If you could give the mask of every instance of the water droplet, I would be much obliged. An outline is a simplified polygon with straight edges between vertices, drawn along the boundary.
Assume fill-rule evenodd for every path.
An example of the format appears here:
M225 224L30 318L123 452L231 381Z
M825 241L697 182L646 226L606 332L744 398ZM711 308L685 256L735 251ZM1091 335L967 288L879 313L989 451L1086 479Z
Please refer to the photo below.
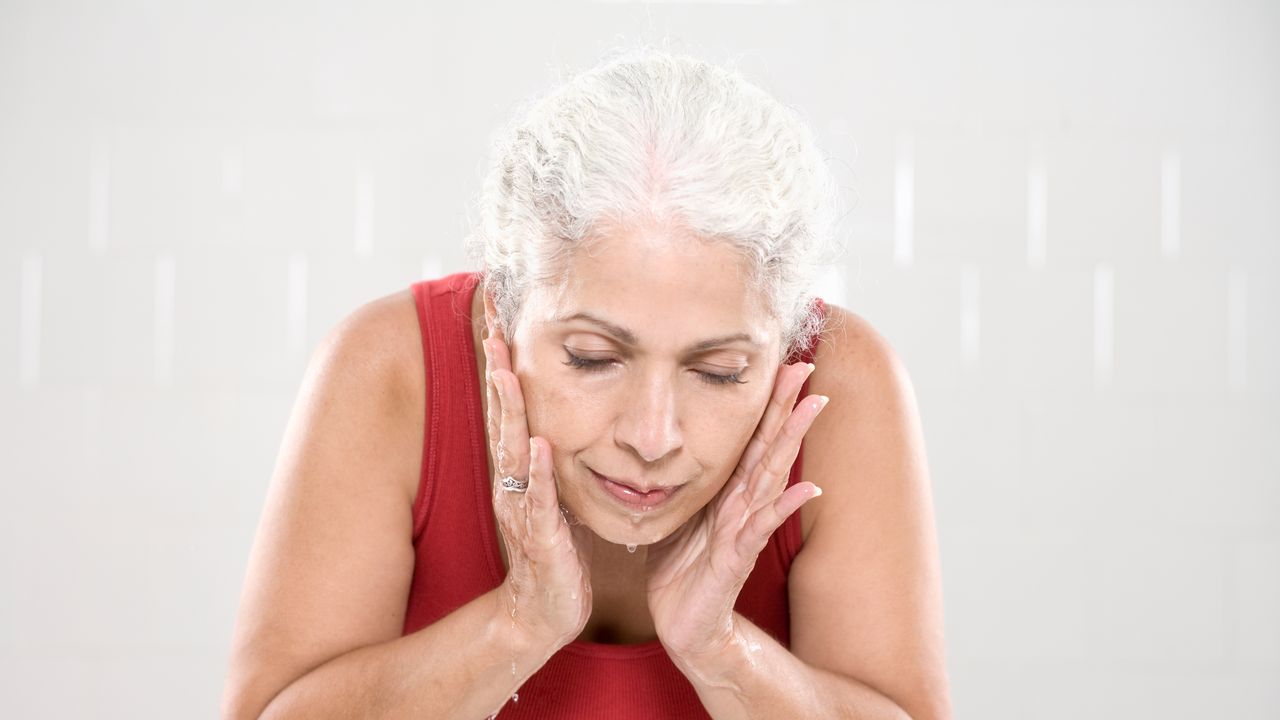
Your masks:
M627 547L627 551L630 553L634 553L637 549L637 545L635 544L629 544L625 547Z
M559 506L563 517L565 518L567 524L571 526L576 526L581 524L581 522L562 502Z

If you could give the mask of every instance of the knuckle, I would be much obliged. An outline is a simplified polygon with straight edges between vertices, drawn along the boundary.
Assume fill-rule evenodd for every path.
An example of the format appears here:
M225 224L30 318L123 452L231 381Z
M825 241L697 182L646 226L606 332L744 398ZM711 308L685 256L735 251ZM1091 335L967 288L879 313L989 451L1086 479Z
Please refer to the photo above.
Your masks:
M496 449L495 457L497 469L500 475L504 476L511 474L510 455L507 450L503 439L499 438Z
M775 478L786 470L786 460L783 454L775 448L770 448L770 452L766 455L765 462L767 473Z
M509 404L514 412L521 413L524 411L524 406L522 393L517 380L513 374L512 376L510 388L508 393L507 404Z
M551 498L541 491L541 482L531 482L530 487L530 501L533 507L542 510L548 509L551 505Z
M784 392L779 392L774 394L770 401L770 405L778 410L785 411L786 407L787 396Z
M766 540L768 536L775 528L778 523L778 514L775 501L767 504L758 515L758 527L759 535L764 536Z
M795 440L799 438L802 433L802 426L808 422L808 419L803 416L805 412L800 405L793 412L791 416L783 426L782 430L786 437L791 440Z

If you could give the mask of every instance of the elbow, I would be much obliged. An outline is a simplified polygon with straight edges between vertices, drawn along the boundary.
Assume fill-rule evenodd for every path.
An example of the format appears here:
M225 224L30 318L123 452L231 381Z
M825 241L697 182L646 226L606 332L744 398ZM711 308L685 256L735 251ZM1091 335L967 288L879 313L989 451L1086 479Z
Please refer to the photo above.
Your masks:
M264 720L269 717L277 720L281 717L278 706L273 708L272 704L283 691L264 687L262 683L254 683L251 679L229 680L224 689L221 700L219 717L223 720Z
M257 702L252 702L245 694L233 692L229 689L224 692L221 702L219 717L223 720L260 720L262 704Z
M931 699L921 703L915 703L909 708L899 705L903 711L901 716L902 720L954 720L949 698L943 697L938 699Z

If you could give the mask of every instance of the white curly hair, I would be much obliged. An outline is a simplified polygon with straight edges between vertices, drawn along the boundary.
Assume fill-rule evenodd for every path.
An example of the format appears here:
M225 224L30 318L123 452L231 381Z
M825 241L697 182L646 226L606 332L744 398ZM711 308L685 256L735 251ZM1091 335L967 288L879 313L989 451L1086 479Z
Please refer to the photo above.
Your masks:
M524 302L535 285L565 282L573 254L612 228L648 223L691 231L678 236L724 242L748 260L750 286L763 294L764 304L779 324L780 361L790 362L823 331L813 294L815 278L842 252L834 231L844 208L839 189L804 117L732 70L687 55L645 45L614 52L598 65L557 84L545 95L521 102L512 120L495 136L482 186L474 201L478 218L465 239L468 256L484 273L483 290L494 298L497 325L505 333L516 326Z

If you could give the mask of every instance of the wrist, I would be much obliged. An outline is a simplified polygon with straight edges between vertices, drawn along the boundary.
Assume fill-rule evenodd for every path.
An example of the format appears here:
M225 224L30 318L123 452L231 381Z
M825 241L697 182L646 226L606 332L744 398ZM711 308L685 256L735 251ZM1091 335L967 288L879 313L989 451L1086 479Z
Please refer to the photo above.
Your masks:
M493 602L491 619L489 624L490 634L500 648L505 648L505 654L516 658L519 666L532 661L538 668L559 649L570 642L573 638L562 639L531 622L531 618L521 617L507 584L503 584L491 591Z
M726 688L731 689L736 688L736 683L731 681L736 665L744 655L747 642L735 611L718 638L700 647L681 650L673 650L670 654L674 663L692 682L708 687Z

